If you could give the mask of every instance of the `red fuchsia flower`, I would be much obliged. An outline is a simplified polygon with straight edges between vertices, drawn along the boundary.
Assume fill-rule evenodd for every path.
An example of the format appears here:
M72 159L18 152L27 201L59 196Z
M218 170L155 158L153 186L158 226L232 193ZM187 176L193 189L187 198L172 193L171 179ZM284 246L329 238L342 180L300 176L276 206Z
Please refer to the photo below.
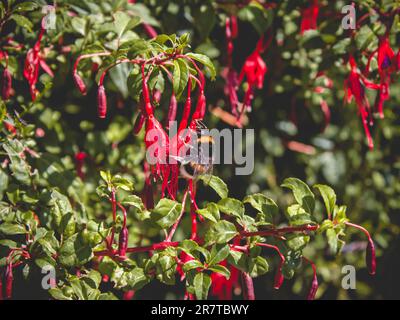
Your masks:
M245 76L248 87L246 91L245 96L243 103L244 104L242 112L243 114L245 107L250 108L251 102L253 98L254 88L263 89L264 78L266 73L268 69L264 61L261 57L261 55L269 44L270 40L264 43L264 35L258 42L255 50L246 60L239 76L239 82L241 82Z
M315 264L311 261L304 257L303 256L303 260L310 264L312 268L313 272L313 278L311 286L309 292L307 296L307 300L314 300L318 289L318 281L317 277L316 268Z
M377 53L378 71L380 78L380 86L377 97L375 103L375 109L379 114L381 118L384 118L383 107L384 101L388 100L390 95L389 92L389 86L392 73L396 71L398 68L395 54L393 50L390 45L389 36L388 32L380 38L379 41L378 49L373 52L369 57L365 72L367 76L370 71L370 64L373 58Z
M345 98L347 103L350 103L353 97L358 107L359 113L361 117L364 129L367 139L369 148L373 150L373 142L371 134L369 128L373 123L370 105L368 100L365 94L365 90L364 86L370 89L378 90L380 86L373 83L368 80L363 76L359 72L356 65L355 61L352 54L349 59L349 62L351 69L349 76L345 81Z
M85 176L83 169L84 162L87 157L87 154L84 152L79 152L75 154L76 171L77 175L82 179L80 180L84 180Z
M24 76L28 81L30 88L31 96L33 101L35 100L38 93L36 86L38 80L39 70L39 66L47 73L52 77L55 77L52 71L45 61L40 51L41 43L45 30L42 25L39 35L38 39L33 48L29 49L25 60L24 73L23 71Z
M312 0L314 1L309 1L311 2L310 6L301 10L301 15L302 17L300 30L301 28L301 34L304 34L305 31L310 30L316 30L317 28L317 23L318 15L319 11L318 0Z
M219 300L232 300L232 290L239 287L239 270L232 266L230 266L229 269L231 273L228 281L222 274L216 273L212 273L211 276L212 283L211 286L211 295L218 297ZM226 260L220 263L221 265L226 266L227 264Z
M106 117L107 109L107 100L104 86L102 85L101 84L98 88L98 93L97 97L98 105L98 116L103 119Z
M11 262L7 264L5 275L6 283L6 298L11 300L12 296L13 279L13 267L12 262Z

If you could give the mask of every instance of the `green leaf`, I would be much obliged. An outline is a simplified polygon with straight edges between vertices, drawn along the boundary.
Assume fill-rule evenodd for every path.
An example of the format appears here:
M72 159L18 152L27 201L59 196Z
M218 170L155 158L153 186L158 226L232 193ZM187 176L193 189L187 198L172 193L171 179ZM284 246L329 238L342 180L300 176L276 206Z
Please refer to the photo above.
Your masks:
M266 219L272 219L272 217L277 215L278 213L278 208L277 204L273 200L262 194L258 193L257 194L249 195L244 198L243 203L248 203L255 209L261 213L262 213L267 217L269 217Z
M7 235L13 235L24 234L28 233L25 227L22 225L15 223L7 222L5 222L0 225L0 234Z
M55 299L58 300L72 300L72 297L66 296L61 289L57 288L52 288L48 290L49 294Z
M241 20L248 21L250 22L260 35L264 34L270 25L272 21L272 11L266 9L262 6L257 3L252 2L252 4L245 7L239 11L238 15Z
M182 205L175 201L169 199L163 198L158 203L152 211L151 219L158 225L162 228L167 228L173 225L176 221L182 209Z
M296 178L286 178L281 186L292 190L295 198L298 203L309 213L312 214L314 210L315 204L315 199L314 195L311 191L307 184L306 184L302 181Z
M114 16L114 30L119 38L128 30L130 30L136 26L140 23L140 18L136 16L132 17L122 11L117 11L119 12L114 13L113 18Z
M81 266L90 261L93 255L91 248L88 244L85 244L79 235L76 234L66 240L61 247L59 253L58 261L66 267L76 267Z
M86 32L87 20L83 18L79 17L73 17L71 20L71 25L74 30L75 31L81 35L84 36L86 35Z
M217 204L210 202L212 203L208 203L205 208L201 209L198 209L196 212L205 218L215 223L217 223L220 219L220 215L219 211L218 206Z
M199 268L203 268L203 264L200 261L196 260L191 260L187 262L183 265L183 270L185 273L191 270Z
M228 195L228 188L225 182L220 178L212 175L211 177L202 175L198 177L200 178L199 179L203 181L204 184L211 187L222 199L227 197Z
M212 267L208 267L208 270L221 274L228 280L230 277L230 271L225 267L221 265L213 265Z
M127 41L122 44L119 49L122 50L128 50L127 55L129 59L133 59L140 55L147 53L151 48L151 47L147 41L143 39L132 39L134 40Z
M174 60L173 82L173 89L175 94L178 100L180 98L188 82L189 74L189 70L186 62L182 59L177 59L179 60Z
M221 199L218 203L218 207L220 211L226 214L235 216L236 217L240 219L242 219L244 215L244 206L242 202L236 199L230 198L223 198L225 199Z
M303 207L298 204L293 204L287 208L287 214L286 214L289 220L290 224L295 226L302 225L310 223L314 223L312 217L309 213L305 211Z
M268 263L266 259L260 256L257 256L257 257L250 259L249 273L252 278L254 278L262 275L268 272L269 268L269 267Z
M27 18L24 16L17 14L13 14L9 17L12 19L16 22L17 25L23 28L24 28L30 32L33 32L32 28L33 26L32 22Z
M159 254L159 259L157 260L156 267L156 277L159 281L168 285L174 285L175 283L176 262L176 257L165 254Z
M207 274L203 273L198 273L194 278L194 282L195 293L197 300L203 300L207 299L209 289L211 285L211 279Z
M205 239L206 243L211 243L215 242L221 244L226 243L236 236L238 233L234 224L230 222L226 221L222 220L224 221L220 221L212 226L207 232L205 236Z
M225 244L227 245L214 245L211 250L209 259L206 261L209 266L211 266L215 265L224 260L227 258L230 252L230 250L229 245Z
M214 66L214 65L209 57L205 55L196 53L188 53L185 55L189 57L192 59L201 63L208 68L212 80L215 80L216 74L216 70Z
M316 188L320 191L321 195L323 198L328 215L331 216L333 213L336 202L336 195L333 189L330 186L318 184L313 186Z
M13 11L18 12L23 12L35 10L38 6L37 3L28 1L30 2L23 2L16 5L13 9Z
M332 254L336 255L338 250L338 237L336 233L335 229L331 228L326 231L328 242L329 247Z
M144 210L145 208L142 200L139 196L135 195L130 195L125 198L124 199L122 202L123 205L132 206L140 210Z
M308 243L310 239L310 237L308 236L292 234L287 236L287 239L286 243L289 248L295 251L298 251L304 248Z

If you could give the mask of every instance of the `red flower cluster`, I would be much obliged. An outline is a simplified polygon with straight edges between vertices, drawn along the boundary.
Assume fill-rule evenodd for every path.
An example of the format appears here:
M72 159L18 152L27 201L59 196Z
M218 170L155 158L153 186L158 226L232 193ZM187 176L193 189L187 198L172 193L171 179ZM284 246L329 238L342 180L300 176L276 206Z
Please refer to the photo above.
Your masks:
M51 69L47 64L41 51L41 43L45 30L42 22L42 26L37 40L33 48L29 49L26 56L24 69L23 73L29 84L31 96L33 101L35 100L38 93L36 86L38 80L39 72L39 66L48 74L52 77L55 77Z
M399 65L399 55L396 56L393 49L391 48L389 38L389 34L387 33L379 38L379 42L378 49L373 52L369 57L365 73L368 75L370 71L370 64L373 57L377 54L378 70L380 81L379 89L377 97L375 103L375 108L379 114L381 118L384 118L383 107L384 101L389 99L389 87L392 73L400 70Z
M346 102L350 103L353 97L358 107L359 113L361 117L367 139L369 148L373 150L373 142L371 134L369 128L373 123L371 108L368 100L365 94L365 87L371 89L378 90L380 87L367 79L360 73L355 62L354 58L351 54L349 59L350 69L350 73L348 77L345 81L345 92Z
M310 30L316 30L317 28L317 23L318 15L319 11L318 0L312 0L310 6L301 10L301 18L302 16L300 30L301 30L301 34L304 34L305 31Z
M231 265L229 268L230 274L230 278L226 279L222 274L216 273L212 273L211 277L212 281L211 288L211 295L218 297L218 300L232 300L232 291L236 289L240 288L239 279L239 270ZM227 263L224 259L220 264L226 267Z

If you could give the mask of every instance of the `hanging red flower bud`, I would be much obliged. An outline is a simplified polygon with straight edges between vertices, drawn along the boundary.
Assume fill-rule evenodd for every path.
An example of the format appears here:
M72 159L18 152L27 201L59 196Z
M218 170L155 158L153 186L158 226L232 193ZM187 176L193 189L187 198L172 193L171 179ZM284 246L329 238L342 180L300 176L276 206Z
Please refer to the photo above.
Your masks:
M373 240L370 237L368 240L368 244L366 250L366 262L369 274L373 276L376 272L376 263L375 248Z
M86 95L87 93L86 85L85 84L83 80L76 71L75 73L74 71L73 76L75 83L79 90L82 94L82 95Z
M302 17L301 21L301 25L300 30L301 28L301 34L304 34L305 31L310 30L316 30L317 28L317 23L318 15L319 11L318 0L313 0L311 5L308 7L301 10L301 17Z
M311 261L304 257L303 258L304 260L310 264L313 270L313 278L311 286L309 292L307 296L307 300L314 300L318 289L318 281L317 277L316 268L315 264Z
M11 300L12 296L13 276L12 264L13 263L9 263L6 268L5 276L6 280L6 298Z
M346 225L357 229L361 231L365 234L368 239L368 242L366 250L366 263L368 270L368 272L372 275L374 275L376 271L376 261L375 246L371 236L370 235L368 231L363 227L359 225L348 222L345 222Z
M123 296L123 300L132 300L134 296L135 292L134 290L129 290L125 292L124 292Z
M136 135L138 135L142 128L145 121L145 117L142 112L139 112L139 113L135 121L133 132Z
M284 280L284 278L282 272L282 266L280 265L275 275L274 280L274 289L280 289L281 286Z
M170 98L170 102L169 107L166 124L166 128L169 129L170 122L172 122L176 120L177 110L177 101L174 92L172 92L172 94Z
M4 100L8 100L10 98L12 90L12 77L10 72L8 68L6 67L3 72L2 77L2 97Z
M125 227L123 227L119 235L119 243L118 252L119 256L124 257L126 256L126 253L128 245L128 229Z
M104 86L102 85L100 85L98 89L98 115L100 118L104 118L106 117L107 107L107 100Z

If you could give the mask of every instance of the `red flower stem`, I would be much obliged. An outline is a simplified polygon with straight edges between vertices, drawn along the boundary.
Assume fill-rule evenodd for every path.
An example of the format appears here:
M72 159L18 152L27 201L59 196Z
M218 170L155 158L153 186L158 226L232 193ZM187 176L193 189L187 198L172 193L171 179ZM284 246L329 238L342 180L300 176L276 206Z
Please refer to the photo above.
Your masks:
M253 280L248 273L242 272L241 271L241 275L243 286L243 292L244 300L255 300L255 297Z
M256 245L263 247L264 247L268 248L273 249L277 252L280 257L281 261L285 262L285 258L278 247L274 245L263 243L257 243Z
M363 227L359 225L348 222L344 223L348 226L353 227L361 231L366 235L368 239L368 243L366 253L366 262L368 270L368 272L372 275L374 275L376 271L376 263L375 250L375 246L371 236L369 232Z
M168 235L165 240L166 242L170 242L180 222L185 211L185 206L186 200L189 190L188 188L187 188L183 196L182 203L182 209L179 216L177 220L172 227L169 234Z
M111 199L112 211L114 226L113 224L111 239L109 244L108 242L108 248L111 249L114 241L115 233L116 213L116 203L115 192L114 188L111 192Z
M276 229L261 231L252 232L248 232L244 231L240 232L240 236L242 237L263 236L274 236L293 232L297 232L314 231L318 229L320 225L310 225L309 224L305 225L292 227L287 227Z
M119 208L120 208L123 213L123 228L126 228L127 220L127 213L125 208L118 202L116 203Z
M276 271L274 282L274 287L275 289L279 289L281 286L284 280L284 278L282 274L282 268L285 262L285 258L278 247L277 246L264 243L257 243L258 246L260 246L268 248L273 249L278 253L280 257L280 261L277 272Z
M127 248L127 253L132 253L145 252L152 251L163 250L169 247L176 247L180 245L180 242L171 242L163 241L165 242L156 243L152 245L148 246ZM117 251L115 250L104 250L102 251L93 252L95 256L113 256L115 255Z
M191 62L191 63L194 67L198 73L199 75L199 79L201 84L201 88L204 89L205 82L205 78L203 73L198 66L195 61L191 58L185 55L177 55L174 57L178 58L182 58L186 59Z
M78 64L79 64L81 60L94 57L103 56L108 56L112 54L109 52L98 52L100 53L96 53L80 55L76 60L74 64L73 71L75 73L77 72Z

